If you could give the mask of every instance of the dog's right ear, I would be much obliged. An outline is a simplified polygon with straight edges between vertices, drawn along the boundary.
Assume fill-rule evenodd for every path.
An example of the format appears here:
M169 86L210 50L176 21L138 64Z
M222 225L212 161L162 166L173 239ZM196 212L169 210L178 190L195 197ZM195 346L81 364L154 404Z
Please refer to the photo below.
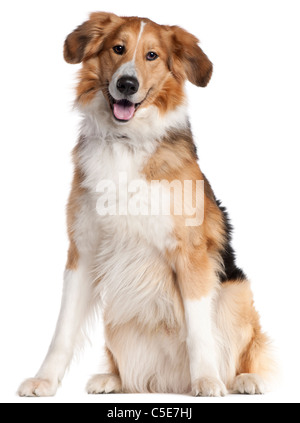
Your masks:
M108 34L122 24L123 19L111 13L106 13L99 12L90 14L90 19L82 24L67 37L64 46L64 57L67 63L77 64L87 59L100 52L103 46L105 38Z

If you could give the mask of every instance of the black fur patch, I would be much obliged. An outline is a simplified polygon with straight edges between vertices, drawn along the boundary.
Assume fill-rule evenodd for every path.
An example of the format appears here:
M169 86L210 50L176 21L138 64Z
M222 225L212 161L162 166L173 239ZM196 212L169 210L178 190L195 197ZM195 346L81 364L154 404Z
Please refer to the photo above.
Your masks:
M232 281L241 281L247 279L247 277L243 271L243 270L236 266L236 259L235 252L231 244L232 240L232 234L233 228L230 222L229 218L228 213L225 207L221 206L221 201L216 201L217 204L223 215L226 233L226 242L225 247L221 254L224 264L224 273L220 273L220 278L221 282L225 282L229 280Z
M205 193L210 199L214 201L222 213L225 229L225 235L226 239L224 249L220 252L224 265L224 272L219 273L220 281L223 283L227 281L242 281L248 278L243 271L236 264L236 259L235 252L231 244L232 242L232 236L233 226L231 225L229 217L226 208L221 205L221 201L217 200L212 189L210 183L204 175L205 185Z

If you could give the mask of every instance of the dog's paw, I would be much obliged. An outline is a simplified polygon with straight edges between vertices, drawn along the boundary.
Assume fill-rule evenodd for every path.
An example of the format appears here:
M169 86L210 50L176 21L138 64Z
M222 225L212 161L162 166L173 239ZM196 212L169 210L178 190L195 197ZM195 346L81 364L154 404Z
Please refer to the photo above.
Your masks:
M32 378L24 381L19 388L17 392L19 396L24 397L50 397L55 395L58 387L58 384L48 381L50 380L36 378Z
M233 393L253 395L261 395L266 393L266 386L264 382L260 376L256 374L242 374L238 376L237 376L233 384L233 388L232 391Z
M227 394L227 390L223 382L218 379L211 377L203 377L194 382L192 388L192 395L196 396L207 397L222 397L226 395Z
M122 385L120 377L116 375L110 374L105 374L103 375L99 374L101 375L96 375L91 378L88 383L86 389L88 394L95 394L93 395L101 394L120 393L122 390Z

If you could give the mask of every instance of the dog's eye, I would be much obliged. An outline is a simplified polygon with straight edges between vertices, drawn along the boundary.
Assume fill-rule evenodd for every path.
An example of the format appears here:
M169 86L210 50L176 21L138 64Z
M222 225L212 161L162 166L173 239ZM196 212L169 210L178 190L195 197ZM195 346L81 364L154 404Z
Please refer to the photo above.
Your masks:
M125 47L121 45L116 45L118 46L113 47L114 52L119 55L123 55L125 51Z
M150 53L149 51L146 57L148 61L152 61L156 60L159 56L154 52L151 51Z

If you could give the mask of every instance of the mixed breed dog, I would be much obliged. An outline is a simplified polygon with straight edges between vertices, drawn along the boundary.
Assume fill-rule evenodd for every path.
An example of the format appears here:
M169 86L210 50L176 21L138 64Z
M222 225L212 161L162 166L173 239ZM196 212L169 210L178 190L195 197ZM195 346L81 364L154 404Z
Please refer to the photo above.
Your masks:
M24 381L18 391L20 396L54 396L72 359L75 349L83 342L86 323L100 306L103 315L108 374L97 374L87 383L87 393L94 394L126 392L135 393L148 392L190 394L197 396L223 396L228 393L263 394L274 374L274 363L270 341L261 328L258 314L254 307L250 285L244 272L236 266L231 240L231 228L226 211L216 199L211 186L197 164L197 153L188 118L185 85L186 80L199 87L205 87L212 77L213 65L198 44L198 39L180 27L159 25L146 18L121 17L108 13L93 13L90 18L67 37L64 48L65 61L74 64L82 63L77 90L76 104L83 117L78 142L73 153L75 172L67 209L68 229L70 244L64 279L62 305L55 333L47 355L35 378ZM159 198L170 205L169 213L151 213ZM126 182L132 185L129 192L116 187L121 175L126 175ZM134 204L142 206L148 213L135 212ZM102 191L98 186L104 181L110 181ZM99 195L103 201L99 213ZM197 195L199 185L203 195Z

